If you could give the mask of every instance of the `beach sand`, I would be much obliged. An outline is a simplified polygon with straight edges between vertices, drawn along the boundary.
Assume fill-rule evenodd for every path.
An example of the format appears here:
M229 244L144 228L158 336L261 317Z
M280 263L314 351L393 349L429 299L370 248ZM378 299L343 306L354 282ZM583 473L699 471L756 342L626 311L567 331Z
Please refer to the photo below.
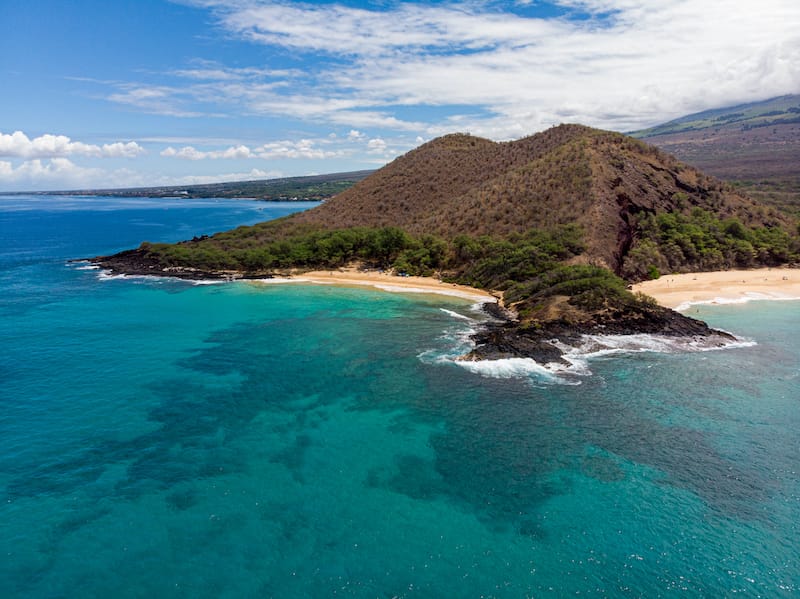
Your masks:
M661 305L672 308L683 309L694 303L725 303L755 300L784 299L800 299L800 269L776 268L765 268L750 270L736 270L669 275L663 275L659 279L640 283L633 286L633 291L640 291L655 298Z
M498 298L486 291L466 286L443 282L431 277L405 276L400 276L378 271L365 271L352 268L345 268L329 271L315 271L299 274L290 278L267 280L270 282L303 283L324 284L342 286L367 286L390 292L404 292L427 293L445 295L474 300L480 302L495 302Z
M800 299L800 269L778 268L749 270L735 270L669 275L665 275L656 280L642 282L633 286L633 291L640 291L655 298L661 305L672 308L682 309L696 303L724 303L754 300L787 299ZM466 286L442 282L433 277L400 276L381 271L366 271L355 268L345 268L329 271L313 271L286 278L267 279L264 283L306 283L342 286L367 286L390 292L407 292L441 294L484 302L495 302L499 298L486 291Z

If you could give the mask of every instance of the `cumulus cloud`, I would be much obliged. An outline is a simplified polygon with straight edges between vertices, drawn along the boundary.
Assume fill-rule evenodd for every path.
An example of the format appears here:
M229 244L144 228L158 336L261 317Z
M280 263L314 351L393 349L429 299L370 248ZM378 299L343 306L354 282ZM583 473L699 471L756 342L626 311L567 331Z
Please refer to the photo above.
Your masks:
M71 156L85 156L107 158L133 158L145 153L144 149L135 142L117 142L110 144L98 145L72 141L69 137L62 135L44 134L31 140L23 131L16 131L11 134L0 133L0 156L32 159L53 158Z
M79 187L93 180L103 173L102 169L81 167L66 158L54 158L49 160L32 159L24 162L15 167L10 161L0 161L0 183L7 184L16 184L21 183L30 185L31 190L54 185L68 187L72 186Z
M287 176L280 170L266 170L254 168L248 171L224 172L216 174L192 175L152 175L128 169L107 170L100 168L89 168L78 165L65 158L55 158L48 160L36 159L25 161L16 166L9 161L0 160L0 184L6 189L15 189L31 191L62 189L104 189L130 187L173 186L277 178Z
M756 5L709 0L666 0L656 3L643 0L555 0L566 14L558 18L531 17L531 2L518 2L501 9L500 3L382 3L371 10L332 3L318 4L243 0L236 2L204 0L199 4L214 11L222 26L232 34L260 44L280 47L311 56L336 56L326 68L310 72L302 82L309 96L287 96L275 88L223 94L229 100L235 96L255 112L353 126L434 133L443 125L460 117L465 129L506 137L526 134L558 122L575 121L622 130L655 123L691 111L800 91L800 4L793 0L764 0ZM435 120L409 122L399 116L398 107L448 107L448 114Z
M369 153L376 153L381 154L385 152L387 148L387 144L386 141L380 138L374 138L369 140L367 145Z
M282 171L266 171L254 168L249 171L219 174L213 175L191 175L174 178L158 183L161 185L192 185L214 183L236 181L242 181L278 178L286 176Z
M243 145L228 148L221 150L214 150L202 151L188 145L178 149L169 146L161 152L161 156L189 160L248 159L274 159L278 158L299 159L315 159L328 158L338 155L338 152L318 148L313 140L303 139L297 141L283 141L267 143L253 148Z

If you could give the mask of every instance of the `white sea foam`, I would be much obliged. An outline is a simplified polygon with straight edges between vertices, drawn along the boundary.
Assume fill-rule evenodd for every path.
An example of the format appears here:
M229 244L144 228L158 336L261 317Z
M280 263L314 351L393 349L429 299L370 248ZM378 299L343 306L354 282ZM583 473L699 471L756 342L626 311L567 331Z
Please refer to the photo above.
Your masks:
M101 267L88 261L81 261L77 262L68 262L67 265L72 267L76 270L86 271L91 270L99 270Z
M108 270L101 270L98 274L98 280L103 281L118 280L132 278L128 275L124 274L112 274L112 272Z
M574 377L587 374L580 365L569 362L566 364L554 363L541 364L530 358L503 358L505 359L475 361L459 360L454 363L471 372L489 378L532 378L539 382L574 385L580 384L579 380Z
M704 305L744 304L753 301L799 301L800 297L787 295L778 293L747 292L740 296L735 298L725 297L718 297L708 300L696 300L684 302L679 305L675 308L676 311L683 312L689 309L693 306Z
M115 274L108 270L102 269L97 275L98 280L103 281L128 280L133 281L150 281L155 282L172 281L177 280L173 277L150 275L139 275L119 274Z
M463 315L457 312L444 308L440 308L441 311L449 315L454 318L470 322L475 322L475 319L468 316Z
M542 364L530 358L509 358L471 361L458 359L475 347L470 337L474 330L464 332L464 338L459 339L458 351L435 354L430 361L437 363L451 362L471 372L490 378L527 378L540 383L578 385L581 378L592 374L590 362L610 356L641 353L673 353L714 351L726 349L749 347L756 345L756 341L745 339L730 340L718 336L690 338L640 334L636 335L583 335L577 344L570 345L554 339L549 342L562 351L562 361Z
M701 337L678 337L658 335L636 334L638 335L584 335L576 346L570 346L554 342L564 353L563 358L584 369L590 375L589 363L593 360L609 356L621 354L649 353L678 353L716 351L726 349L749 347L756 345L756 341L743 339L730 340L719 336Z
M230 280L232 281L221 279L202 279L198 280L189 280L187 281L197 286L216 285L223 284L231 282L235 282L235 280Z

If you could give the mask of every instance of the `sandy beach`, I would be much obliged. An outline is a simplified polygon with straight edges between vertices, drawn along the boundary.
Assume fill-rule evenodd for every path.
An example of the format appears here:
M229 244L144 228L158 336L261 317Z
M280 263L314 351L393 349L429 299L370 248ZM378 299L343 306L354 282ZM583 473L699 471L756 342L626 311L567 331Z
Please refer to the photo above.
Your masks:
M427 293L445 295L464 298L482 302L495 302L498 298L485 291L466 286L443 282L431 277L405 276L394 275L384 271L364 271L353 268L328 271L315 271L303 273L290 278L269 280L270 282L303 283L324 284L342 286L367 286L390 292Z
M751 270L736 270L669 275L665 275L656 280L643 282L633 286L633 291L640 291L655 298L660 304L671 308L682 309L697 303L726 303L759 300L800 299L800 269L776 268L764 268Z
M800 269L777 268L765 269L737 270L666 275L655 280L639 283L633 286L633 291L640 291L655 298L660 304L670 308L683 309L695 303L726 303L756 300L775 300L800 299ZM466 286L442 282L433 277L399 276L383 271L365 271L353 268L326 271L312 271L285 278L264 280L270 283L306 283L345 286L367 286L389 292L428 293L446 295L479 301L496 301L497 297L486 291Z

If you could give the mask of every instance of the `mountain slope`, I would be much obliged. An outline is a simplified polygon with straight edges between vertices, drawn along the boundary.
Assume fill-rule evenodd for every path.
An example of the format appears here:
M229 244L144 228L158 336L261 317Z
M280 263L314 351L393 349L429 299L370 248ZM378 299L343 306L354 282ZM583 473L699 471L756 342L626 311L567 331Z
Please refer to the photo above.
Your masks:
M603 264L619 273L624 257L636 241L639 218L647 214L691 211L692 207L707 210L722 218L735 217L748 226L786 226L787 218L750 200L719 181L642 142L623 135L576 125L563 125L518 141L498 143L462 134L444 136L415 149L314 210L290 217L291 222L328 228L397 226L415 235L432 234L451 239L460 234L505 236L535 228L547 229L560 225L579 224L585 232L586 261Z
M631 133L633 137L642 139L715 176L731 181L758 181L767 180L787 183L796 187L800 182L800 95L788 95L764 101L711 110L686 116L652 128Z

